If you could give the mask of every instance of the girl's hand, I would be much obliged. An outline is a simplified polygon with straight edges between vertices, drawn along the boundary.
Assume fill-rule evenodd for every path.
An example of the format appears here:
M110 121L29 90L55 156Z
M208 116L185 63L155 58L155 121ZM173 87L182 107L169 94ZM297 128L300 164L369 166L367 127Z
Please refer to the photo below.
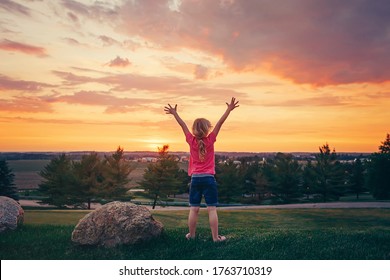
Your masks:
M166 105L164 108L164 112L165 110L166 114L171 114L175 115L177 112L177 103L173 108L169 103L167 107Z
M227 106L228 106L228 110L231 111L240 106L238 104L239 102L240 101L235 101L237 100L233 97L232 98L230 104L226 102Z
M189 134L190 132L187 126L183 120L182 120L177 112L177 103L173 108L169 103L167 107L166 105L164 108L164 112L165 110L166 114L172 114L175 118L178 123L181 127L185 135Z

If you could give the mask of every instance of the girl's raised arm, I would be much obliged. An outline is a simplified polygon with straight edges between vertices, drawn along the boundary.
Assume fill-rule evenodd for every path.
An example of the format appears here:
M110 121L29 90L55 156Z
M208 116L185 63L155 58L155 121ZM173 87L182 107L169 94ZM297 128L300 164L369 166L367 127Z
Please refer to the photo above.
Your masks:
M177 103L173 108L169 103L167 107L166 105L164 108L164 112L165 110L166 114L172 114L175 118L178 123L181 127L185 135L186 135L190 132L187 126L183 120L180 117L177 112Z
M240 106L238 105L239 101L235 101L237 100L233 97L232 97L230 104L226 102L227 108L225 112L215 126L213 130L213 131L215 134L217 136L222 126L222 125L225 121L229 115L231 111Z

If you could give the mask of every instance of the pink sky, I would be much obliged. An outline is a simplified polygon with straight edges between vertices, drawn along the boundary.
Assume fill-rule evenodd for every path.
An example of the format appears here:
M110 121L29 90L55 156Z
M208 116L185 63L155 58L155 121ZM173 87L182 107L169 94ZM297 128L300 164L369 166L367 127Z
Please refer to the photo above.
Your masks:
M240 107L234 111L226 122L217 141L216 151L315 151L326 142L337 151L374 152L389 132L390 104L390 5L388 1L289 0L285 1L245 0L202 1L198 0L165 1L145 0L60 1L38 0L0 0L0 151L53 151L86 150L111 151L120 145L127 150L156 150L157 146L169 144L172 150L188 150L180 129L171 116L164 114L163 108L167 103L178 104L179 113L189 126L196 117L206 117L214 124L225 110L225 103L234 95L240 102Z

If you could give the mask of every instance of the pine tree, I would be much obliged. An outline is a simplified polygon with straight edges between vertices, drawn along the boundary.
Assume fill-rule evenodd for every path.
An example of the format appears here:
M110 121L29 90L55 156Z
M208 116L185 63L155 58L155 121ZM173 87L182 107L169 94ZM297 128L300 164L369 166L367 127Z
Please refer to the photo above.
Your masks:
M74 173L77 180L77 196L79 201L87 204L87 209L90 209L93 198L94 199L102 198L101 193L103 188L104 180L104 174L102 161L100 157L96 152L93 152L88 155L83 155L80 162L74 162Z
M19 198L16 187L15 188L14 181L14 175L12 171L5 160L0 160L0 196L6 196L11 198L15 200L18 200Z
M359 199L359 195L365 190L365 185L364 172L365 170L362 162L359 158L354 161L354 162L351 167L351 171L349 180L350 188L356 195L356 199Z
M263 165L259 161L258 157L254 157L252 162L251 159L247 160L243 159L240 169L243 169L242 174L243 172L244 187L243 192L247 195L252 195L252 201L257 203L264 199L265 195L269 192L269 182L267 176L265 175Z
M390 199L390 134L387 134L385 141L379 147L379 153L375 153L371 155L367 165L367 176L366 185L371 191L375 199Z
M313 193L314 195L314 188L316 179L314 178L316 177L314 167L311 161L310 159L304 167L303 166L302 179L302 190L304 195L306 195L306 197L308 200Z
M60 207L65 207L66 205L70 205L74 204L76 197L76 182L73 171L72 167L72 163L70 159L64 154L51 160L49 164L44 167L44 169L39 173L43 180L39 185L39 190L45 197L41 199L41 203L48 204Z
M153 199L153 209L155 208L158 199L166 199L170 194L174 194L180 187L183 183L181 179L179 166L175 158L168 153L169 145L164 145L163 147L158 149L159 150L159 154L157 162L149 164L143 176L143 180L139 184L141 188L143 188L148 196Z
M390 134L387 134L386 138L384 142L381 142L382 145L379 146L379 149L380 153L385 154L390 154Z
M244 177L240 170L241 166L235 163L231 160L221 163L216 166L216 179L218 183L218 197L219 201L226 203L230 203L236 201L238 196L239 197L245 192L244 187Z
M294 160L292 155L290 154L277 153L271 165L272 176L271 185L271 189L273 194L284 202L289 202L295 198L299 197L301 194L301 177L302 171L300 166L296 160Z
M344 182L344 172L343 168L341 164L337 159L337 155L335 150L331 151L327 143L319 148L320 153L316 155L316 162L314 166L314 170L315 178L314 187L317 193L321 194L324 202L325 202L331 199L338 199L343 192L345 187Z
M105 156L105 159L103 163L103 174L104 180L98 195L103 198L112 200L123 199L127 196L128 189L127 185L130 181L129 174L136 168L132 164L125 159L124 152L123 148L119 146L114 154L110 156Z

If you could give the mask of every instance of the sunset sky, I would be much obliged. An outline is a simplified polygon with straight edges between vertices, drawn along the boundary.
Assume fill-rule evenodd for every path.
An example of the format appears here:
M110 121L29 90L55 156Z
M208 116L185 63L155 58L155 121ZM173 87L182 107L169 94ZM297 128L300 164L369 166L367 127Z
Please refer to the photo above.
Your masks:
M0 0L0 152L17 151L114 151L120 144L126 151L155 150L159 146L169 143L171 151L188 151L184 137L173 116L164 114L164 107L167 103L178 104L178 112L190 128L195 118L205 117L215 124L226 109L226 103L234 95L240 102L240 107L232 112L219 134L215 149L221 151L279 152L317 152L319 146L327 143L338 152L375 152L390 130L390 0L298 0L280 1L258 0L56 0Z

